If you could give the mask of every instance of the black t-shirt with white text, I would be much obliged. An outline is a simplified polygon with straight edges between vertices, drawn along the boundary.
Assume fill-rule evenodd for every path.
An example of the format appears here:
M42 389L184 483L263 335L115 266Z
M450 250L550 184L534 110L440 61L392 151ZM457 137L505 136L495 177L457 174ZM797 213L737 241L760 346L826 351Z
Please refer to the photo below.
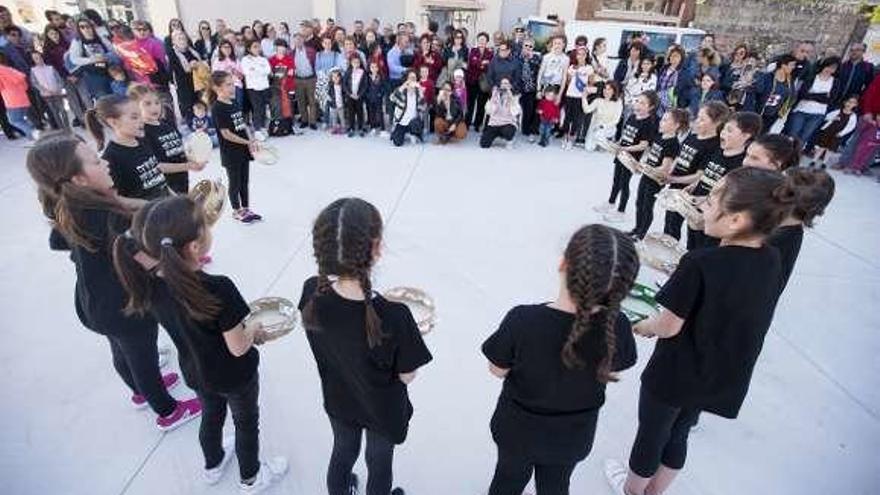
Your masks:
M407 387L399 378L400 374L413 372L433 359L426 346L414 318L406 305L390 301L379 295L373 295L372 304L381 321L381 330L385 336L381 344L370 349L366 334L366 302L343 298L333 288L313 300L320 328L307 330L306 335L318 367L326 412L331 417L381 434L394 443L399 444L405 440L413 410L408 396ZM312 277L305 281L298 307L303 310L312 299L317 289L318 277Z
M673 337L658 339L654 351L642 376L643 385L654 395L671 406L696 408L728 418L736 418L748 391L752 373L771 323L782 285L782 267L778 251L768 246L757 248L738 246L721 247L692 250L683 256L676 270L656 296L656 301L684 321L681 331Z
M119 195L124 197L149 200L158 198L167 194L166 180L158 166L159 161L152 149L145 141L139 140L137 146L131 147L122 145L113 141L108 144L102 156L109 164L110 174Z
M247 131L247 126L244 115L242 111L235 102L227 103L218 100L213 104L212 113L218 133L220 144L221 161L223 166L235 165L239 165L252 160L251 154L247 145L240 144L229 141L222 136L221 130L226 128L239 137L246 140L249 139Z
M781 258L784 283L782 289L784 289L792 273L802 245L804 233L804 229L802 225L795 225L779 226L767 239L767 244L777 249Z
M596 371L607 351L604 327L598 321L579 340L576 349L584 364L582 368L569 369L562 361L561 354L573 326L575 315L543 304L517 306L509 311L498 328L482 345L482 353L496 366L510 370L505 379L492 422L493 437L499 445L511 450L528 452L541 458L542 462L568 462L586 457L592 444L598 410L605 402L605 384L598 381ZM611 360L611 371L619 371L634 366L637 357L635 344L629 320L619 312L614 320L615 352Z
M676 136L669 138L664 138L658 133L652 142L644 157L644 161L646 165L653 168L657 168L662 166L663 162L666 158L670 158L674 159L679 154L681 144ZM645 175L645 178L652 180L649 176Z
M250 312L249 306L245 301L232 280L225 276L208 274L200 271L197 276L204 289L219 301L220 313L210 321L196 321L188 317L186 310L164 281L160 278L155 285L152 310L159 321L171 333L173 329L179 331L190 352L191 359L181 359L181 367L186 377L195 374L197 386L207 391L218 393L230 393L248 383L256 372L259 364L259 354L256 348L252 347L242 356L236 357L229 350L223 334L238 327Z
M635 115L631 115L624 124L619 144L622 146L632 146L644 141L651 142L653 139L657 129L657 121L652 115L642 119L637 118ZM638 151L636 152L629 152L634 159L639 160L644 151Z
M671 175L679 177L691 175L702 169L712 152L718 148L721 140L716 136L700 140L695 133L691 133L684 141L681 145L680 151L676 159ZM671 184L669 188L676 189L683 189L687 184Z
M160 163L186 163L188 160L185 153L183 138L175 125L170 122L161 120L157 125L145 123L144 129L146 142L150 145ZM165 175L170 188L176 192L185 194L187 191L188 173L184 171Z
M728 173L737 168L741 167L745 156L745 152L730 156L726 156L721 149L717 149L706 162L701 176L692 193L693 196L705 196L709 195L718 182Z

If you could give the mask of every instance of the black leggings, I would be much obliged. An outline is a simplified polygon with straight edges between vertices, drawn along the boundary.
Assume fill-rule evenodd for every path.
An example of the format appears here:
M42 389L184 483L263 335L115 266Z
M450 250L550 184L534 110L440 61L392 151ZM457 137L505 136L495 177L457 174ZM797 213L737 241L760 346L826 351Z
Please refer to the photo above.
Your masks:
M421 119L417 118L413 118L407 125L397 124L393 124L393 129L391 135L391 140L394 145L399 147L403 145L407 134L415 136L421 141L423 138L424 125Z
M479 144L481 148L487 148L491 147L494 141L498 136L508 141L513 140L516 133L516 127L513 125L507 124L509 125L497 126L491 126L487 125L484 129L481 135Z
M475 130L482 129L485 118L485 107L490 95L482 91L478 83L467 84L467 91L468 97L466 122L474 127Z
M569 491L569 484L571 475L577 463L554 465L536 464L523 457L503 451L499 447L498 458L493 479L489 489L489 495L521 495L528 482L534 473L537 495L567 495Z
M376 102L367 102L366 106L367 110L367 115L370 128L373 129L384 130L384 115L382 111L382 104L381 100Z
M248 100L252 106L253 126L255 130L262 130L266 128L266 120L268 105L270 97L270 89L260 90L247 89Z
M644 238L650 228L653 221L654 213L654 207L656 199L656 194L664 187L646 176L642 176L639 183L636 204L636 225L633 232L640 238Z
M678 213L671 211L667 211L665 217L664 233L678 240L681 236L681 228L684 221L684 217Z
M652 478L661 464L671 469L679 470L683 468L687 453L687 442L690 429L697 423L700 409L678 407L666 404L655 397L643 386L641 387L638 412L639 424L637 435L631 451L629 462L630 469L636 474L644 478Z
M245 384L233 391L225 393L217 393L205 391L197 392L202 405L202 412L199 436L200 443L205 459L205 469L215 468L220 464L224 456L222 444L223 430L228 407L231 411L235 428L235 449L239 467L241 480L248 480L257 474L260 466L259 455L259 408L258 404L259 388L259 376L255 372L253 377Z
M584 120L585 115L583 111L582 102L581 98L577 97L572 97L566 96L564 102L565 118L562 126L562 130L566 135L574 137L580 135Z
M162 380L161 371L158 364L158 350L157 345L158 325L148 329L138 328L137 331L124 331L116 335L107 335L110 345L114 367L119 375L133 393L142 395L146 399L152 410L161 416L169 416L176 408L177 402L167 391Z
M349 495L349 490L352 474L352 469L360 453L362 433L364 429L359 427L331 417L330 421L334 437L334 443L327 474L327 485L329 495ZM365 495L387 495L391 492L394 444L383 436L370 430L366 430L366 446L365 459L368 471L368 478Z
M525 136L529 136L538 133L538 127L539 121L537 113L537 107L536 92L530 92L528 93L522 93L520 97L520 103L522 110L522 120L521 124L522 134Z
M618 194L620 195L620 202L617 210L621 213L625 212L630 194L630 182L633 172L621 164L615 159L614 165L615 165L612 187L608 202L613 205L617 200Z
M345 103L345 111L349 130L354 130L359 131L365 129L364 122L364 104L362 100L357 100L349 98Z
M228 179L229 184L228 193L231 205L234 211L243 208L248 208L249 204L249 161L245 161L241 163L236 163L224 164Z

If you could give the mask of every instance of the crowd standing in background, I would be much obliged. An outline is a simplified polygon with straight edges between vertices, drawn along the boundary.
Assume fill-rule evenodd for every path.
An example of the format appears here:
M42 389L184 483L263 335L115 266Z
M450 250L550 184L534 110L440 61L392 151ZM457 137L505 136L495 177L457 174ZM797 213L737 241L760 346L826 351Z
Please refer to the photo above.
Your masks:
M39 36L13 25L7 8L0 6L0 88L6 137L31 140L27 166L52 229L51 248L70 251L77 268L77 314L85 326L109 339L114 367L132 392L131 404L154 410L157 427L167 432L199 416L205 482L218 483L231 456L238 456L241 493L260 493L288 471L285 457L260 457L258 346L268 337L261 325L244 320L250 310L231 278L201 271L210 260L211 226L198 204L186 196L190 173L207 166L186 158L185 134L203 131L218 145L235 221L247 224L263 220L251 207L248 167L267 139L322 130L354 139L379 134L397 146L428 141L447 146L476 133L481 149L523 140L546 148L556 139L564 150L617 147L609 200L595 207L611 224L626 221L633 161L647 168L638 185L635 226L627 233L595 224L574 232L559 266L559 294L552 304L515 306L481 347L493 374L505 380L490 427L499 452L489 495L519 495L534 474L538 495L566 494L574 467L589 455L607 384L637 360L633 334L659 339L641 382L638 429L627 466L609 460L604 472L617 495L662 494L684 466L690 429L703 411L733 419L739 413L775 307L796 262L804 233L832 199L835 184L824 168L833 152L841 156L832 166L860 176L868 172L880 150L880 79L864 58L864 44L852 44L844 60L831 55L814 62L808 41L765 63L743 43L728 56L717 51L711 34L691 54L675 44L664 53L653 53L641 32L621 44L617 68L610 66L606 39L580 36L571 45L562 33L550 36L544 55L524 28L490 34L430 24L423 34L410 22L382 26L379 20L355 21L350 31L331 20L303 20L294 31L284 22L255 22L234 31L221 19L200 22L194 35L176 18L159 34L149 22L120 23L89 10L73 19L47 10L48 25ZM334 438L326 479L330 495L358 493L359 479L352 471L365 435L368 495L404 494L392 484L393 449L405 441L413 411L406 387L432 358L407 307L374 295L370 273L382 250L383 221L376 207L359 198L342 198L327 206L315 220L312 233L317 276L306 277L299 303ZM698 198L705 223L686 228L688 252L656 298L663 311L633 327L619 308L639 273L636 246L652 228L655 196L667 186ZM167 393L181 378L162 371L156 340L159 322L177 347L183 380L197 395L179 402ZM664 234L680 240L684 218L671 210L664 218ZM72 133L39 131L86 126L99 152ZM232 413L236 437L222 438L227 406ZM799 167L802 152L810 156L808 167Z

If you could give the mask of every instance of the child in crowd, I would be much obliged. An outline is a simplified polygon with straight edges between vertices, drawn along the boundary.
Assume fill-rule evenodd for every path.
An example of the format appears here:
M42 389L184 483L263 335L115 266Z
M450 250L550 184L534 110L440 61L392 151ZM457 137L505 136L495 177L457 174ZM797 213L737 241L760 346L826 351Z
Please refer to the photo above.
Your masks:
M180 334L187 348L180 366L191 376L203 409L199 434L204 460L203 481L211 485L218 483L233 456L238 458L241 494L245 495L261 493L286 473L289 464L283 456L261 461L259 455L259 352L254 348L265 340L266 335L259 322L245 322L251 310L233 281L226 276L203 273L199 260L212 248L212 235L201 205L184 194L151 202L142 208L133 222L130 237L120 237L114 250L115 263L129 298L128 309L137 314L153 314L165 328L171 328ZM228 407L231 412L235 429L235 437L222 437ZM148 256L151 265L149 271L137 261L137 254Z
M550 85L543 90L543 97L538 103L537 111L539 118L539 131L540 139L538 145L545 148L549 143L554 127L559 123L561 111L557 102L557 87Z
M15 130L29 139L37 139L37 133L28 116L31 104L28 95L28 88L27 75L8 65L5 56L0 52L0 89L9 122Z
M128 88L130 81L128 75L122 66L113 64L108 67L108 73L111 78L110 86L112 94L123 96L127 95Z
M423 141L424 129L421 112L423 98L415 71L407 70L405 74L404 81L398 88L393 91L389 100L392 106L392 126L391 141L396 146L402 146L407 135L413 144Z
M345 126L345 104L342 72L335 68L330 71L328 87L328 97L325 106L325 113L327 120L327 127L330 133L335 135L342 134Z
M403 490L397 487L392 491L394 446L405 441L413 409L406 387L415 379L417 370L432 360L411 312L404 304L389 301L372 290L371 271L381 255L383 224L379 211L371 204L358 198L343 198L333 202L320 213L314 224L312 235L318 276L305 280L299 302L308 341L316 362L322 385L324 405L333 432L334 442L326 479L328 494L358 493L358 477L351 471L360 454L362 438L366 433L367 495L403 495Z
M350 58L348 67L343 78L343 89L346 119L348 123L348 137L354 137L356 132L363 138L366 134L364 115L364 98L368 85L367 81L368 77L362 65L362 62L357 53L353 53Z
M37 90L48 108L54 128L59 129L68 129L70 126L66 109L65 109L64 86L64 82L54 67L45 63L42 53L35 51L31 53L32 60L34 65L31 69L30 78L31 85Z
M382 132L385 128L383 104L387 94L387 86L386 81L377 62L370 62L369 67L369 73L366 79L365 84L366 84L364 98L366 105L368 123L372 136Z
M607 81L604 85L601 96L589 101L590 94L584 92L582 99L582 105L583 111L587 116L591 116L589 122L589 127L585 141L585 151L595 151L597 138L606 140L613 139L618 123L622 117L623 106L620 100L620 85L615 81Z
M269 76L272 72L268 61L262 54L260 40L251 40L247 46L248 52L241 60L241 69L244 75L247 96L252 110L252 124L256 135L261 139L265 137L266 120L269 98Z
M212 117L208 114L207 105L201 101L197 101L193 106L193 115L188 124L189 127L192 132L200 131L208 134L215 148L218 146L219 142L215 125Z
M270 111L271 119L269 129L271 135L287 135L292 134L297 135L302 133L293 126L295 93L295 65L287 43L284 39L277 38L274 43L274 53L269 59L271 70L272 85L270 103Z
M716 70L708 70L701 76L698 97L693 99L690 103L689 108L692 116L695 117L701 106L712 101L726 102L723 93L718 89L720 76Z
M653 140L657 130L656 108L659 103L659 97L654 91L650 90L641 94L635 101L633 108L633 113L624 124L621 138L619 155L625 153L631 156L637 162ZM624 214L630 194L629 187L633 172L625 166L618 155L614 160L614 175L611 191L608 202L594 208L596 212L604 213L605 220L611 222L621 222L624 218ZM620 200L616 211L612 211L618 199L618 195Z
M228 191L234 219L246 224L262 220L261 216L249 209L249 174L250 162L253 158L252 153L259 149L259 143L254 138L246 123L241 109L235 102L236 88L232 74L221 71L217 71L212 74L212 84L208 94L208 101L213 102L212 113L215 120L220 138L220 148L221 164L226 171L229 184Z
M491 373L505 381L491 422L491 431L498 450L497 463L488 495L521 494L533 473L538 495L568 493L569 479L574 469L591 451L607 383L617 381L616 373L636 364L636 347L629 321L621 311L621 303L632 287L639 270L639 259L632 241L619 231L600 225L588 225L578 230L570 240L558 268L560 282L557 299L549 303L517 306L508 312L497 331L484 342L482 350L489 361Z
M810 161L809 167L819 166L822 170L826 168L826 160L829 152L836 153L841 145L855 130L858 119L856 112L859 103L857 96L851 96L844 101L842 108L829 112L825 117L825 121L818 133L815 140L815 148L813 157Z
M429 132L433 132L433 127L435 91L435 83L430 76L430 67L425 65L419 66L419 84L421 87L421 93L423 96L423 103L424 107L422 110L423 114L427 116L426 122Z
M453 71L453 94L458 98L465 115L467 115L468 92L464 70L459 68Z

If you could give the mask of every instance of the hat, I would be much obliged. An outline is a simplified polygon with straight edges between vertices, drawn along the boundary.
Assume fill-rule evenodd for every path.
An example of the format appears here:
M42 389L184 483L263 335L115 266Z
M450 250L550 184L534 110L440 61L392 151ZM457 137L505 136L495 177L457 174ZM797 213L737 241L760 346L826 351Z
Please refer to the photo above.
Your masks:
M455 69L453 73L453 77L460 77L464 78L465 74L463 70L459 68L460 69Z

